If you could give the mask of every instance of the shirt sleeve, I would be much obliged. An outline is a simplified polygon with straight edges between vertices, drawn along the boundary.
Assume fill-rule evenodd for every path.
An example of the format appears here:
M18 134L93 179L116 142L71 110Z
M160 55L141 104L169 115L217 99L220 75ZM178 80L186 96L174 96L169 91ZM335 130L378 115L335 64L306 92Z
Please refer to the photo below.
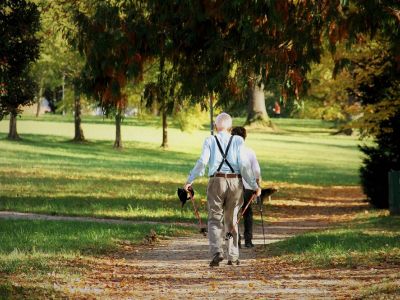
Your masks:
M199 158L194 167L191 171L187 179L187 183L192 183L196 177L204 175L205 169L209 161L210 157L210 145L209 138L207 138L204 142L202 152Z
M239 148L240 155L239 156L239 162L240 172L243 178L248 184L252 190L256 190L258 189L258 185L256 181L256 178L253 172L250 160L247 154L247 152L243 142L242 142Z

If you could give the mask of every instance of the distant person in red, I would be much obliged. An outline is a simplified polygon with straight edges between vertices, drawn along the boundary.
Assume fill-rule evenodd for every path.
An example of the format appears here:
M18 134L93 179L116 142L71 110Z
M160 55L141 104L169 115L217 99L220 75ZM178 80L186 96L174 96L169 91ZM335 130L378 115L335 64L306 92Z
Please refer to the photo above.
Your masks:
M281 113L281 108L278 101L275 101L274 107L273 112L274 110L275 117L279 118Z

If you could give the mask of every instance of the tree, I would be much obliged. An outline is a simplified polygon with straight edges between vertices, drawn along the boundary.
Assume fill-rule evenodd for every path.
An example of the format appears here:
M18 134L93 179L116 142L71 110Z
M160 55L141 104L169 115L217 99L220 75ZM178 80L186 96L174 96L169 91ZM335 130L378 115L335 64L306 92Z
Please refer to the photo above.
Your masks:
M247 91L248 106L247 113L246 125L250 125L256 123L269 126L271 128L272 124L267 113L265 101L264 84L260 83L254 82L250 79L249 84Z
M64 94L72 94L75 125L75 132L73 141L77 142L81 142L85 140L81 124L81 90L80 77L84 63L83 57L74 49L68 43L65 36L65 32L69 30L73 30L72 13L68 6L65 7L62 2L58 1L40 0L39 5L41 9L41 21L42 27L39 33L42 41L40 56L38 60L34 65L33 72L39 85L37 100L38 102L38 113L40 108L40 101L44 92L52 91L52 94L54 110L59 110L66 111L66 101ZM55 95L60 88L63 95L60 102ZM68 93L69 89L72 93Z
M397 0L376 1L355 1L350 5L345 5L344 14L338 14L330 22L332 46L345 37L350 44L363 39L367 36L380 42L380 47L365 57L350 59L338 60L337 64L340 68L345 67L351 70L354 78L354 86L349 89L349 95L361 102L363 113L362 117L353 122L353 127L361 129L362 136L370 136L375 139L376 145L371 147L365 146L360 149L366 155L360 170L361 180L364 191L373 205L380 208L388 208L388 171L400 168L399 129L400 103L400 4Z
M392 170L400 170L400 80L400 69L397 63L385 48L386 43L380 43L381 47L375 49L373 55L366 57L361 57L357 60L352 61L353 71L355 74L355 84L353 88L349 90L350 96L361 102L363 110L363 116L351 123L352 127L359 129L363 137L370 136L374 137L375 145L371 146L361 146L360 148L364 155L363 164L360 170L361 181L363 189L368 198L373 205L378 208L388 208L388 172Z
M156 82L152 82L148 83L145 87L144 93L144 97L146 101L146 107L150 108L155 104L153 103L158 103L160 108L162 120L162 140L161 147L168 148L168 122L167 117L172 113L177 95L178 94L177 89L178 83L175 79L176 75L175 72L174 67L167 63L166 62L166 57L162 54L159 59L159 73Z
M1 2L0 11L0 82L3 87L0 100L0 119L6 115L10 114L10 126L8 138L12 140L19 139L16 121L17 116L20 112L20 107L31 103L34 99L34 95L36 88L35 84L29 73L30 64L38 57L39 51L39 40L35 35L39 28L39 13L36 5L24 0L5 0Z
M180 29L173 32L171 38L175 51L173 59L177 64L177 71L182 87L182 93L199 101L211 95L217 94L218 104L222 104L226 101L235 101L245 97L245 92L249 87L249 76L253 77L251 88L261 87L268 84L268 79L273 78L282 83L280 88L285 100L289 97L298 97L304 88L304 76L310 67L310 63L319 61L321 50L320 38L324 30L323 23L329 10L335 5L327 1L316 2L310 1L193 1L178 2L158 1L149 1L153 11L159 14L166 27ZM265 110L262 108L258 111L263 115Z
M86 59L83 75L85 91L97 101L107 115L111 114L115 115L116 127L116 136L114 144L114 148L122 148L121 129L121 124L123 113L127 103L127 96L124 91L128 80L133 79L140 80L147 51L148 51L146 33L147 23L143 8L140 3L129 1L121 1L117 4L106 1L99 1L90 6L90 12L81 11L76 9L73 14L77 29L72 38L73 43Z

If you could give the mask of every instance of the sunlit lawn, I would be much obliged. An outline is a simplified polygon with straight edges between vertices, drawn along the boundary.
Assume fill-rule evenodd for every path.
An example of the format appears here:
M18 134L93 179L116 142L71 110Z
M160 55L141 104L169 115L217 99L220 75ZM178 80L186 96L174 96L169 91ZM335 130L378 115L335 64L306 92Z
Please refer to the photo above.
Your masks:
M201 150L203 139L209 135L207 128L190 133L182 132L172 123L169 132L169 150L160 149L161 131L158 119L125 119L123 127L124 149L119 151L112 149L115 128L111 120L93 117L84 117L83 130L89 142L81 144L70 143L73 132L72 117L44 116L37 120L33 117L24 117L18 120L18 128L22 141L12 142L5 139L8 128L7 120L0 121L0 210L66 215L85 216L168 222L178 221L196 223L189 204L181 210L175 189L183 185ZM14 285L13 279L24 278L26 271L40 283L42 274L50 271L69 275L78 272L74 263L71 271L66 265L66 261L75 261L77 257L92 259L119 248L121 240L137 244L152 228L160 235L175 235L183 232L179 226L162 224L132 225L101 224L90 222L0 220L0 294L16 298L31 295L50 298L54 291L36 285L33 291L30 287ZM258 130L250 130L247 142L256 152L261 165L265 187L271 185L314 187L358 184L358 170L361 158L357 146L358 138L332 135L331 123L319 121L278 119L276 123L280 130L274 133ZM202 217L206 219L205 196L207 177L195 181L196 200L201 207ZM290 191L281 191L283 197L290 197ZM244 120L238 119L235 124L241 124Z
M267 246L268 256L275 256L290 263L310 264L317 267L345 267L349 268L360 267L367 267L382 264L400 265L400 217L386 216L384 212L373 211L371 215L366 215L362 214L355 218L352 222L337 228L321 231L302 234Z
M124 151L117 151L112 148L112 140L114 136L114 124L99 124L92 121L82 127L90 143L76 144L69 142L73 129L73 123L49 121L35 121L22 119L18 121L19 131L23 139L19 142L10 142L5 139L8 124L4 121L0 122L0 200L0 209L53 214L79 215L165 221L172 220L188 221L194 219L189 206L181 210L176 194L176 189L183 185L201 150L203 140L209 134L207 130L200 130L189 134L174 128L169 129L170 149L164 150L160 149L161 128L146 126L123 126ZM264 185L284 183L310 185L358 185L358 170L360 163L360 154L357 148L358 141L355 137L332 136L329 123L319 121L282 119L276 121L282 133L268 133L260 131L250 131L247 143L256 151L262 170ZM207 178L203 177L195 182L196 197L205 208L204 200ZM203 217L207 216L203 208ZM96 122L103 121L97 117Z

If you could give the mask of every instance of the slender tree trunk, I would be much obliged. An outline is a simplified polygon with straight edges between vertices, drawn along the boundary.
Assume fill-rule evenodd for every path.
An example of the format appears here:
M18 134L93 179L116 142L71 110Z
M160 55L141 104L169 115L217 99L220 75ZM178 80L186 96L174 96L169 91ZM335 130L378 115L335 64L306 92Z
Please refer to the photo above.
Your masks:
M41 80L39 91L37 97L37 104L36 117L38 117L40 113L41 103L42 96L43 90L43 85Z
M161 130L163 131L162 136L162 142L161 147L166 148L168 148L168 131L167 114L167 110L168 109L164 108L162 114L162 125L163 129Z
M116 127L116 133L114 145L114 148L118 149L122 149L121 129L122 113L120 109L119 109L115 117Z
M161 107L162 123L162 142L161 147L165 148L164 149L168 147L168 137L167 110L167 97L165 89L164 80L164 75L165 57L162 52L161 56L160 57L160 64L159 68L160 72L158 80L159 91L161 100L162 101L160 107Z
M8 138L10 140L20 140L20 138L17 132L17 113L15 112L11 112L10 115L9 131Z
M248 113L246 123L246 125L250 125L256 123L260 125L267 126L272 126L272 124L266 110L265 101L264 87L261 83L261 86L255 83L250 83L248 87L247 93L248 101Z
M80 93L77 87L75 85L74 87L74 95L75 99L74 104L74 108L75 114L74 112L75 130L75 135L73 141L77 142L81 142L85 141L85 139L83 131L81 125L81 100Z
M210 104L209 103L210 107L210 131L211 135L214 135L214 123L213 119L214 109L213 110L214 106L213 107L214 103L214 95L212 92L209 98Z

